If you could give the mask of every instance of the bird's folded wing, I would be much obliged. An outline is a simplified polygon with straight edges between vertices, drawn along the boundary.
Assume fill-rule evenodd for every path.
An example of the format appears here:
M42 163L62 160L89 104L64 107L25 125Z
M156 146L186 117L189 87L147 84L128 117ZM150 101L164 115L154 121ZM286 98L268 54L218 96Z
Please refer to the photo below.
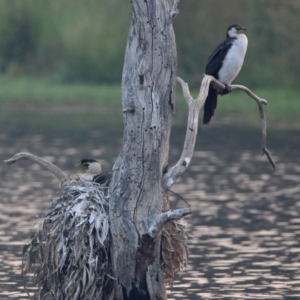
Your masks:
M214 78L218 78L218 73L222 65L224 59L235 38L227 38L226 40L219 45L217 47L212 53L206 66L205 73L206 75L210 75L216 77Z

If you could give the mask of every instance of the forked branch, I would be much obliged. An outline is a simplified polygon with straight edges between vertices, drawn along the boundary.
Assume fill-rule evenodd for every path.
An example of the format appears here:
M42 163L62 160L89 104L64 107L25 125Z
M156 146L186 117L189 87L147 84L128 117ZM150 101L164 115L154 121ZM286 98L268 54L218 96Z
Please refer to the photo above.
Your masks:
M181 84L183 95L187 103L189 109L188 114L188 121L186 135L185 139L182 153L180 158L176 164L168 170L168 172L163 176L162 183L162 187L164 191L169 190L173 185L178 177L180 177L188 167L191 161L193 155L198 128L199 113L201 108L204 104L208 93L209 87L211 80L211 76L204 76L200 89L199 94L195 100L191 95L189 89L188 84L179 77L177 77L177 81Z
M55 165L50 162L43 159L30 153L22 152L24 153L18 153L16 154L11 158L7 160L4 160L4 163L8 164L12 164L17 162L21 160L28 160L38 164L44 168L49 171L54 175L60 180L66 177L68 175L67 174Z
M195 100L191 95L189 89L188 84L179 77L177 77L177 81L181 84L183 95L189 107L187 130L182 153L180 158L176 164L168 170L168 172L163 176L162 185L163 190L166 191L170 189L178 178L183 174L188 167L191 161L193 155L197 133L199 114L201 109L205 102L208 93L210 82L217 89L221 91L225 89L225 85L220 82L213 77L208 75L205 75L202 81L199 93ZM247 87L240 85L231 85L231 90L242 90L257 102L259 109L262 122L262 149L264 155L265 153L275 172L276 167L272 157L266 146L266 139L267 127L266 118L262 106L268 104L266 100L260 98L252 92Z

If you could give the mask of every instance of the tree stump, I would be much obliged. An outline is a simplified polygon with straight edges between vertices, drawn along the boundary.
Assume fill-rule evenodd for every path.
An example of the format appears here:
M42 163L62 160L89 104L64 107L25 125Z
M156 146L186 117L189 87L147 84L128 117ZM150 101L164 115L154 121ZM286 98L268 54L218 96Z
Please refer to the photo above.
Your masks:
M164 169L168 161L169 145L172 117L174 109L174 98L176 79L177 55L172 20L177 13L176 6L178 1L170 0L157 0L149 1L131 0L132 18L126 50L122 81L122 99L124 124L123 147L113 169L113 175L109 190L110 194L110 212L112 243L112 260L113 276L115 280L115 299L166 299L166 292L160 264L160 251L161 239L159 234L152 238L148 233L149 229L156 216L162 212L164 193L161 183Z

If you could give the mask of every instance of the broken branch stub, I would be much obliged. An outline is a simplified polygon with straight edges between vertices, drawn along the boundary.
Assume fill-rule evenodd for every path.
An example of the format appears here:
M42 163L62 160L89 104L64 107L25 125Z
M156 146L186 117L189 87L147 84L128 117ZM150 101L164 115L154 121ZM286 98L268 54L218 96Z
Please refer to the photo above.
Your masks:
M191 214L191 208L181 208L183 209L178 209L171 211L172 210L163 213L156 216L149 229L148 234L153 238L159 234L166 223L173 220L177 220L189 214Z

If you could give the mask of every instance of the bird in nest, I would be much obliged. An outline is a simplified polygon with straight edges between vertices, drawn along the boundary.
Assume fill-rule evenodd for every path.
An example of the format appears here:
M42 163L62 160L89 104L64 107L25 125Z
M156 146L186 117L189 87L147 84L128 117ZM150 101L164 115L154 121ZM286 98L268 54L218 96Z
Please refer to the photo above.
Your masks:
M213 76L218 80L225 85L225 89L220 93L224 95L232 91L229 86L239 73L242 67L247 49L248 40L244 32L247 30L243 26L235 24L228 27L226 38L222 43L218 45L209 58L209 60L206 66L205 74ZM205 102L204 109L203 124L208 124L212 117L217 106L217 99L218 91L210 85L208 95Z
M95 182L101 185L105 185L108 186L110 182L112 176L112 172L104 172L103 174L101 164L97 161L93 159L82 159L80 164L76 164L75 167L82 169L86 171L81 177L81 179L88 180Z

